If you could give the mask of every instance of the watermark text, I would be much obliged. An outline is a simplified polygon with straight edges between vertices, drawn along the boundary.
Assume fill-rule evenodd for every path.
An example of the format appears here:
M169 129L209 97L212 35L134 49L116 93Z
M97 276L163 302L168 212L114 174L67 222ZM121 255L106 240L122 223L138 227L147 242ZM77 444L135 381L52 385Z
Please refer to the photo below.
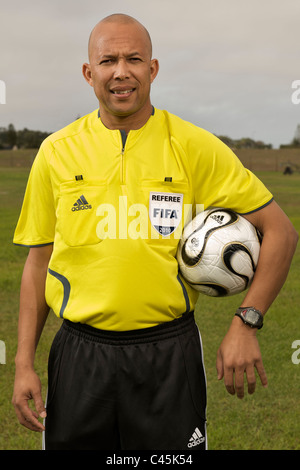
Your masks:
M114 239L136 239L140 238L145 239L156 239L162 236L168 239L172 234L172 238L177 239L181 238L183 229L193 218L192 204L186 204L182 205L182 199L174 201L170 206L170 201L160 201L156 199L150 200L150 208L143 204L137 204L127 205L127 196L120 196L119 201L119 209L115 208L113 204L105 203L98 206L96 210L96 214L98 221L96 228L97 237L102 240L107 238ZM203 211L203 204L196 204L196 214Z
M6 364L6 347L4 341L0 341L0 364Z
M300 80L294 80L292 83L292 88L296 90L292 93L291 98L292 103L298 105L296 104L300 104Z
M4 81L2 80L0 80L0 104L6 104L6 85Z
M292 355L292 360L293 364L297 365L300 364L300 340L294 340L292 344L291 348L296 350L295 351Z

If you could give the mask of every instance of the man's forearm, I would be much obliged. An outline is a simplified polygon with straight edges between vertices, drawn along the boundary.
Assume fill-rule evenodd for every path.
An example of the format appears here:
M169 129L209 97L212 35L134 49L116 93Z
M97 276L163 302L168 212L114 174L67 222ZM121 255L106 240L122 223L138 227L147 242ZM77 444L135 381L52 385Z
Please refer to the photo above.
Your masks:
M257 269L252 283L241 305L241 306L246 307L252 306L260 310L263 314L266 313L280 291L287 277L295 250L297 245L298 235L294 228L285 215L280 209L274 206L273 223L273 227L266 224L259 228L263 233L263 239ZM246 217L253 223L256 223L250 217ZM270 214L272 217L272 210Z
M26 366L33 366L36 348L49 312L49 308L46 303L45 296L45 286L48 262L53 248L51 247L35 248L31 249L25 264L21 283L20 302L20 308L18 332L18 347L16 357L16 365Z

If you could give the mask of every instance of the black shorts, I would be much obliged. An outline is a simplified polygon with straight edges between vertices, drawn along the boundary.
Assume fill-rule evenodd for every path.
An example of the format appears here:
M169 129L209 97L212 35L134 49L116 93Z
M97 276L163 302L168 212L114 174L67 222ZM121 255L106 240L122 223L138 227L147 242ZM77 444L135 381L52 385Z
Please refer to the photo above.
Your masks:
M45 450L68 450L184 450L188 451L206 449L206 383L202 357L202 350L199 332L192 312L177 320L157 326L140 330L123 332L111 332L99 330L85 325L64 321L52 344L49 359L49 378L44 443Z

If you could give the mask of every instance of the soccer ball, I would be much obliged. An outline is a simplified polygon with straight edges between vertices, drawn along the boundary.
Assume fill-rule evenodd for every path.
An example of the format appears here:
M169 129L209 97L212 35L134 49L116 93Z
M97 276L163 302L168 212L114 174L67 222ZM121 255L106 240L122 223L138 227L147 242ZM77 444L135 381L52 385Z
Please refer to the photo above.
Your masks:
M213 208L200 213L185 227L178 246L177 259L182 276L194 289L209 296L217 297L235 295L247 289L250 285L257 265L261 242L261 235L251 223L241 216L231 210L222 208Z

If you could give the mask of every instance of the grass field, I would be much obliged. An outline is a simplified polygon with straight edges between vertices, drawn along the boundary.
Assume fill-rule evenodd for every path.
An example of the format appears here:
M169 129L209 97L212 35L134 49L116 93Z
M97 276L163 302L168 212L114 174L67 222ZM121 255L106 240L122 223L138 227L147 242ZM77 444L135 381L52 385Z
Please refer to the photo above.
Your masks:
M208 444L210 450L234 450L253 449L274 450L278 449L287 450L300 449L300 407L299 402L300 366L292 363L292 342L300 339L300 323L299 316L300 294L299 284L300 276L300 248L298 248L288 279L280 295L269 310L264 327L258 334L269 383L268 389L263 389L258 382L257 390L253 396L247 396L241 401L225 392L223 382L217 382L215 367L216 352L230 323L233 313L240 302L242 295L224 299L212 299L201 295L197 306L196 317L203 338L208 390ZM27 430L18 424L11 402L14 377L14 360L17 344L17 329L20 281L27 250L13 245L11 240L18 216L29 171L27 167L0 168L0 196L1 200L0 237L0 340L5 341L6 347L6 365L0 365L0 450L39 450L41 446L41 435ZM295 173L289 176L283 176L281 172L256 172L273 193L277 201L291 219L296 229L300 233L300 173ZM46 374L48 353L52 339L60 323L52 313L48 320L37 351L36 368L41 378L45 395L47 384Z

